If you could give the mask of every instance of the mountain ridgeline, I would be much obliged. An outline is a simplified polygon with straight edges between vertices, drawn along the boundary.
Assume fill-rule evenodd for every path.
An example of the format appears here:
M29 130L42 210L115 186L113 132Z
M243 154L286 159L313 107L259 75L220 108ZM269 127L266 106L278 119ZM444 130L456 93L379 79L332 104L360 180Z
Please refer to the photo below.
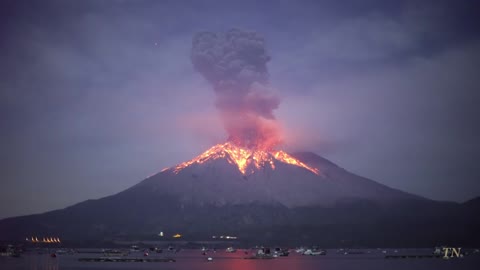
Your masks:
M281 162L275 162L274 167L268 166L258 169L253 173L244 175L229 161L228 156L209 160L203 163L194 163L178 171L168 169L150 177L123 192L96 200L88 200L66 208L45 213L4 219L0 221L0 240L19 241L33 235L56 235L67 241L96 243L121 239L140 240L158 240L158 234L161 230L167 234L181 233L185 241L197 241L211 239L212 235L235 235L243 245L267 244L298 245L315 244L330 247L426 247L437 245L471 246L480 243L479 198L462 204L435 201L394 189L351 173L318 155L308 152L291 154L300 161L319 170L318 175L301 167Z

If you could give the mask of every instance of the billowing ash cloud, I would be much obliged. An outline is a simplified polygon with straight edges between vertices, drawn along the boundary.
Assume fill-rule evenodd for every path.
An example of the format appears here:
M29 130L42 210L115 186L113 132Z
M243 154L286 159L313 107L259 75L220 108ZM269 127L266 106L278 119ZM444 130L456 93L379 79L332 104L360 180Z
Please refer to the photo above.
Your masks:
M268 76L267 63L270 59L266 51L263 37L254 32L248 32L235 29L223 33L199 32L193 38L191 60L196 70L200 72L212 85L216 94L216 105L220 112L230 140L241 146L253 148L271 148L280 142L277 126L273 112L279 106L280 100L272 92L268 85Z

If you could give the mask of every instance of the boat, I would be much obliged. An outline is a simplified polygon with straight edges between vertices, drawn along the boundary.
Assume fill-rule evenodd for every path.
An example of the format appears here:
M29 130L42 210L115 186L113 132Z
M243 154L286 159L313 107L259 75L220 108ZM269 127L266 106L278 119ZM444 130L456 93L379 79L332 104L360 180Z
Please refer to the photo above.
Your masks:
M246 257L243 259L273 259L279 256L277 255L273 255L270 249L271 248L263 247L261 248L259 248L254 256Z
M226 252L231 253L233 253L237 251L236 249L232 247L228 247L226 250Z
M326 255L326 250L318 249L308 249L302 254L305 255L315 256L322 255Z
M307 250L303 247L299 247L301 248L298 248L294 251L299 254L302 254Z
M290 252L289 253L288 249L285 249L279 248L278 247L274 249L274 251L273 256L282 257L288 256Z
M59 249L54 252L58 255L68 254L67 253L69 252L67 250L63 249Z
M16 248L12 245L7 245L9 246L0 248L0 256L5 257L20 257L20 252L22 251Z

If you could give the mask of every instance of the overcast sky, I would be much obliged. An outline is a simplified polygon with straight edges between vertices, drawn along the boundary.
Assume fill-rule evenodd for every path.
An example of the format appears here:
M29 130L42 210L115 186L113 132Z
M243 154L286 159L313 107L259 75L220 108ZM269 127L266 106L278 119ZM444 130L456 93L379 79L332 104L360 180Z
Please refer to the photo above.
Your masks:
M308 150L323 156L350 171L392 187L438 200L464 201L480 195L480 172L477 163L480 159L480 92L480 33L477 20L479 7L474 1L185 1L76 1L72 0L42 1L6 0L0 4L0 217L37 213L64 207L87 199L98 198L124 190L152 174L193 157L216 143L224 141L226 136L214 105L215 97L210 85L193 67L190 58L193 35L199 31L225 31L233 27L257 32L264 37L271 60L268 64L271 84L282 101L275 113L285 132L285 148L289 151Z

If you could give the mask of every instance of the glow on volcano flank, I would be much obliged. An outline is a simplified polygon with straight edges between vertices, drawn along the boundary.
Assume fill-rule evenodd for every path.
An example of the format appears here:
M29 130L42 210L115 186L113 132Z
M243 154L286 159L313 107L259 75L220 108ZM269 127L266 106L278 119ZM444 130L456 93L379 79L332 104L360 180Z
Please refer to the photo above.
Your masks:
M240 172L245 175L246 174L254 173L254 169L260 169L270 165L270 168L275 169L275 160L288 164L297 166L303 168L312 172L312 173L319 174L319 170L305 164L283 151L254 150L246 148L239 147L229 142L222 144L217 144L198 156L189 161L181 163L173 168L173 172L177 174L183 169L195 163L200 164L204 163L207 161L225 157L229 163L237 166Z

